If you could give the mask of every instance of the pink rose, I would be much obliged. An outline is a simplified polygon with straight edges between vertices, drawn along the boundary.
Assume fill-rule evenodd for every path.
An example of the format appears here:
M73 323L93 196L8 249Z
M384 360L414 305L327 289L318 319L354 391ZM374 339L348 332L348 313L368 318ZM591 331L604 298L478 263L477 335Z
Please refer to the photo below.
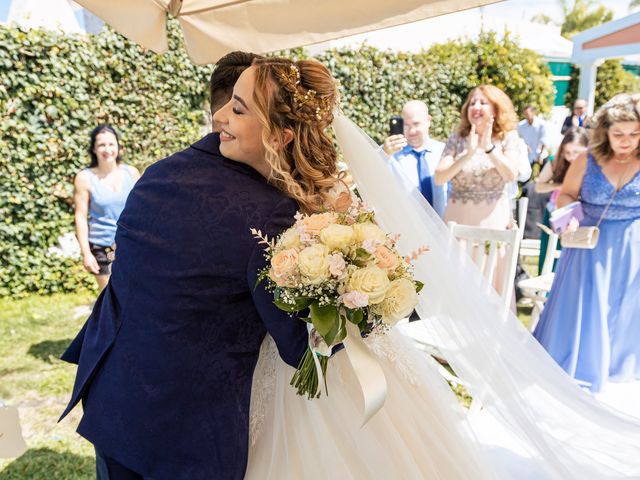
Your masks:
M332 254L327 257L329 268L331 275L337 278L341 278L345 274L346 270L346 264L344 258L339 254Z
M352 309L367 307L369 298L367 294L354 290L342 295L339 299L346 307Z

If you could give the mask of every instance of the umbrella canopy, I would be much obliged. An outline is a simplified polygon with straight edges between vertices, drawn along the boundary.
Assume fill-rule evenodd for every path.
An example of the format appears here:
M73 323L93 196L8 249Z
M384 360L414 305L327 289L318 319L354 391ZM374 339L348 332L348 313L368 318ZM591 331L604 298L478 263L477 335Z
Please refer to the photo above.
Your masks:
M161 54L168 49L166 29L167 14L177 18L181 26L189 56L197 64L213 63L230 51L241 50L261 53L302 46L364 32L397 25L496 2L496 0L108 0L75 0L82 6L104 20L120 33L143 46Z

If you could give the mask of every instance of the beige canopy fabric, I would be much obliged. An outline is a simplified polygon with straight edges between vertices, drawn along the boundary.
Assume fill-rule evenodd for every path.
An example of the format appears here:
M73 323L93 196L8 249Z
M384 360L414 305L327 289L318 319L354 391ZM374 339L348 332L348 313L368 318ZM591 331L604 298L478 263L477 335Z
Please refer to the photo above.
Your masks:
M166 19L167 13L177 18L182 28L188 53L192 60L198 64L214 63L222 56L231 51L242 50L261 53L302 46L373 30L380 29L496 2L496 0L215 0L77 0L75 1L108 23L120 33L143 46L159 53L167 51Z

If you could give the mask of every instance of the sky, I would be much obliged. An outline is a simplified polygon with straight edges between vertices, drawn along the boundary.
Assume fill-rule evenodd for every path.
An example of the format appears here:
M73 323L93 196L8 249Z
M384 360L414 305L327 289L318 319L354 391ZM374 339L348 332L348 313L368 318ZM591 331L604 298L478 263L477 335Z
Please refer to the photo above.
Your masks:
M484 7L482 11L487 15L493 15L512 18L519 21L528 20L533 16L540 13L545 13L560 18L561 14L561 9L557 0L507 0L502 2ZM609 8L614 10L614 18L618 18L627 15L628 11L629 0L607 0L595 1L599 4L604 4ZM8 14L11 0L0 0L0 22L6 21ZM45 3L48 0L40 0Z

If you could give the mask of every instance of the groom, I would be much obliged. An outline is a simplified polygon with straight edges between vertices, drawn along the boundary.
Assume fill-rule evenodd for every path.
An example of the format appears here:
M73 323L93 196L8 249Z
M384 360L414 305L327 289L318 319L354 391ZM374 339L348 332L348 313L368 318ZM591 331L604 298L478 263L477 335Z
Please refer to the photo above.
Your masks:
M118 223L116 238L117 252L110 282L97 300L91 316L62 358L79 365L72 396L62 418L81 400L85 411L77 431L95 445L99 479L207 480L244 478L248 453L249 407L253 372L265 333L273 335L283 360L296 367L307 346L305 323L281 313L272 303L272 296L261 287L254 288L258 272L265 264L263 248L249 233L252 226L272 237L292 224L297 205L274 188L252 168L220 156L218 135L213 132L187 149L150 166L132 191ZM254 56L236 51L220 61L212 77L212 110L230 98L233 85L243 69L249 66Z

